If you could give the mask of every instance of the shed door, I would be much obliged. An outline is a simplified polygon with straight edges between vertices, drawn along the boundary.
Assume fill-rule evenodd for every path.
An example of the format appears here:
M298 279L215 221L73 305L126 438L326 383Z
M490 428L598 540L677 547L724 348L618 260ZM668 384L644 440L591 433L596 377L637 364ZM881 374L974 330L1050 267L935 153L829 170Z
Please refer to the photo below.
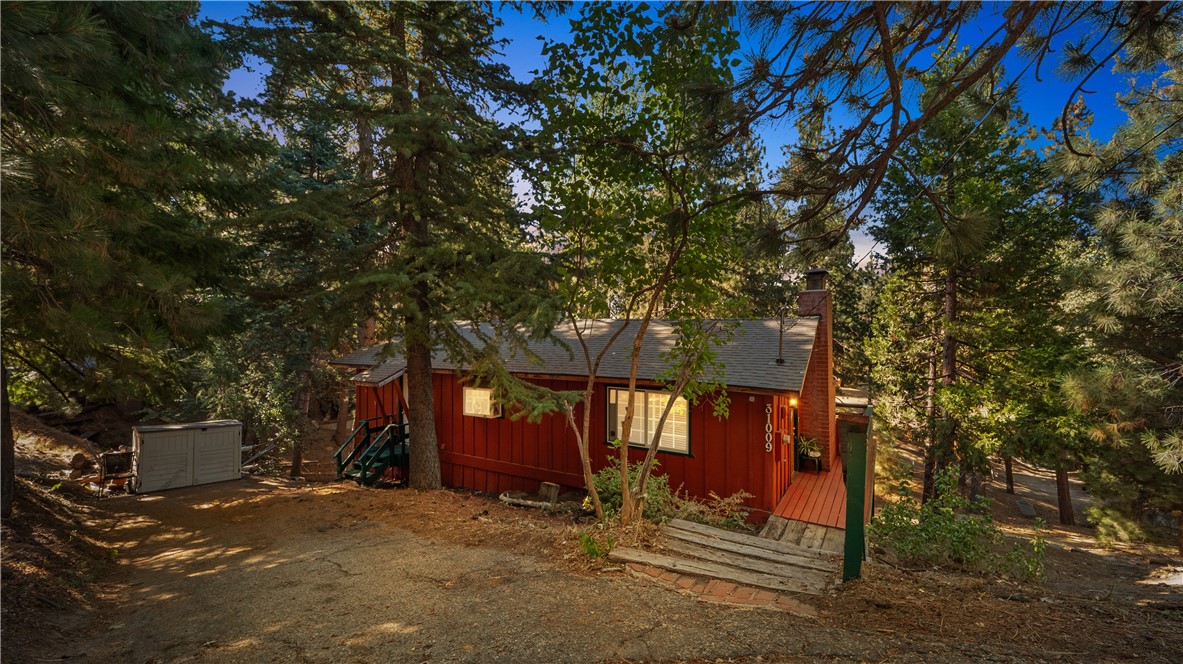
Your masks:
M202 484L236 479L240 479L241 439L241 429L237 427L217 427L204 430L193 431L194 439L194 471L193 484Z
M138 490L144 492L187 486L193 484L192 447L192 432L187 430L154 432L142 435L138 452Z

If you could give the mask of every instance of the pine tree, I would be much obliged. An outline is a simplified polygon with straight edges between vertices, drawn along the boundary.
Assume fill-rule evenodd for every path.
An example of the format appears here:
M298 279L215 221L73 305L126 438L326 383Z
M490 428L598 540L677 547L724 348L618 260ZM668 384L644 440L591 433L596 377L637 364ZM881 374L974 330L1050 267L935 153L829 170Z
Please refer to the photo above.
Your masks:
M198 344L221 324L227 274L235 270L236 247L226 234L236 217L256 205L250 176L267 144L232 117L230 101L220 88L234 61L194 24L194 3L4 3L2 7L3 125L3 362L19 369L9 377L69 402L79 397L160 395L169 383L172 349ZM11 494L5 493L4 511L10 510Z
M1130 73L1133 87L1119 99L1128 119L1107 143L1094 140L1087 133L1089 114L1081 108L1061 127L1066 137L1053 165L1081 186L1106 197L1093 217L1094 249L1074 264L1082 282L1072 298L1082 316L1080 328L1092 352L1090 366L1074 373L1063 385L1066 397L1090 416L1092 440L1100 444L1100 457L1090 476L1098 493L1120 512L1139 519L1183 510L1183 389L1183 213L1183 89L1183 47L1178 40L1183 18L1178 18L1172 29L1142 35L1134 56L1121 63L1121 71ZM1159 76L1140 82L1133 74L1161 69ZM1179 546L1183 552L1183 528L1178 528Z
M357 175L349 186L354 220L375 228L375 239L351 257L359 273L336 289L358 305L352 312L357 321L373 315L383 332L396 336L407 363L412 486L439 487L440 479L431 384L433 349L442 348L461 364L481 363L502 388L512 380L487 360L497 355L474 347L454 331L453 323L496 320L500 342L520 345L523 332L541 333L549 328L553 315L543 298L530 296L551 281L537 255L528 251L511 188L511 175L527 156L522 148L524 135L515 125L505 125L491 117L495 109L516 107L529 101L526 89L511 78L506 67L494 61L499 43L492 33L497 22L489 5L464 3L289 3L252 4L250 17L239 27L223 26L234 39L272 66L258 112L291 127L313 122L346 129L339 140L355 156Z
M782 181L763 193L803 204L793 220L802 223L829 216L828 207L841 201L846 229L858 226L902 149L943 111L983 95L986 90L1008 87L1033 72L1036 79L1055 64L1084 90L1100 69L1116 59L1145 61L1163 35L1176 34L1182 7L1177 3L946 3L845 2L841 3L746 3L741 11L751 43L759 45L745 59L742 78L717 92L732 96L743 110L732 128L733 136L743 136L758 124L778 122L787 117L828 114L846 121L817 150L816 178ZM912 81L931 76L960 48L970 44L969 54L955 70L947 70L943 85L930 90L922 108L917 107ZM686 24L711 18L711 5L692 5L686 12ZM1008 57L1026 64L1014 68L1014 80L999 77L998 66ZM818 103L817 90L829 91L829 96ZM997 27L987 35L980 30L982 25Z
M1003 402L1027 403L1038 393L1020 386L1016 371L1032 348L1056 355L1047 346L1060 340L1052 313L1060 298L1056 245L1072 237L1077 228L1072 217L1046 188L1047 176L1036 154L1023 145L1035 135L1023 126L1021 112L1007 107L1006 91L996 91L1000 95L982 118L969 103L940 112L903 150L888 176L876 205L880 216L870 233L886 247L889 273L874 350L878 379L886 389L884 414L898 431L925 441L925 497L932 496L935 475L948 465L957 465L971 486L993 448L981 431L979 413ZM928 89L939 90L948 71L940 67L926 82ZM1044 385L1055 375L1044 366ZM958 58L945 63L950 71L958 66Z
M373 224L358 223L352 212L349 186L356 174L352 160L334 137L335 131L321 124L309 123L302 126L279 126L284 141L258 184L272 187L275 202L239 220L238 237L243 248L244 277L235 292L235 330L206 349L187 358L192 395L172 409L177 417L204 415L242 420L248 438L279 446L292 454L291 476L300 476L304 439L314 430L313 405L339 394L342 382L327 363L356 332L357 311L365 306L340 287L358 276L360 267L353 257L370 246L377 234Z

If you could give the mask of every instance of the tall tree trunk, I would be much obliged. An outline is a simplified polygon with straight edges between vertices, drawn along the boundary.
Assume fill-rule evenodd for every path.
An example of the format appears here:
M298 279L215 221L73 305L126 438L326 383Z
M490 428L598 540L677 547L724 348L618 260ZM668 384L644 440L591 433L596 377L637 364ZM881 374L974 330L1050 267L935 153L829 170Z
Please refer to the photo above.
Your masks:
M10 404L7 389L7 369L0 360L0 416L4 420L0 425L0 436L2 436L2 445L0 445L0 502L0 518L7 519L11 517L15 493L15 439L10 416Z
M930 353L928 360L928 367L925 408L926 432L926 437L924 449L924 466L922 496L922 502L926 502L935 497L936 453L937 455L935 431L936 412L935 393L937 377L937 369L936 356Z
M1004 463L1006 486L1006 492L1009 494L1014 494L1013 467L1013 458L1007 455L1004 459Z
M349 414L350 408L351 385L347 382L339 388L338 401L338 410L336 424L333 439L335 444L338 446L342 445L351 433L350 423L351 419Z
M1176 510L1175 513L1180 516L1180 523L1177 529L1177 547L1179 556L1183 556L1183 510Z
M958 318L958 274L955 266L950 266L947 271L944 297L943 330L940 376L942 387L951 387L957 383L957 342L953 328ZM937 418L937 439L935 447L935 473L940 473L957 461L957 422L950 414L947 409L942 407Z
M434 409L432 385L431 325L434 318L426 270L421 263L423 253L430 245L430 226L424 209L407 201L420 190L419 171L424 167L415 156L398 153L394 158L395 179L403 201L399 212L401 225L406 234L406 248L411 280L409 308L404 320L404 332L407 367L407 399L410 442L409 485L416 488L433 489L442 487L438 443L434 422ZM394 63L390 69L396 112L409 116L413 109L411 82L405 63ZM391 29L402 53L409 56L404 15L400 11L392 21ZM431 97L430 82L425 75L417 83L420 101ZM430 59L431 35L422 35L420 58Z
M308 421L311 408L312 384L312 372L310 368L305 372L302 389L297 395L297 407L305 423ZM289 475L293 478L302 476L303 448L303 440L292 441L291 467Z
M638 330L634 338L631 354L631 364L628 388L628 401L625 417L621 426L621 436L622 444L620 449L622 506L620 516L621 525L627 526L643 515L643 506L644 494L633 495L628 469L629 465L629 448L632 425L635 415L635 400L639 359L644 340L644 336L651 322L657 303L661 297L663 282L659 282L650 297L645 317L640 320ZM670 263L667 263L666 271L663 275L663 281L670 270Z
M407 395L410 444L409 487L433 489L442 487L438 447L434 418L432 382L431 349L429 343L424 339L426 331L421 329L412 330L408 324L408 339L406 352L407 364Z
M577 425L575 420L573 407L564 401L564 407L568 422L576 436L577 447L580 455L581 467L586 489L592 501L597 519L602 521L604 517L602 502L595 487L594 472L591 464L589 448L590 442L590 429L592 410L592 403L594 396L595 376L593 371L589 371L589 376L582 399L583 409L581 424Z
M303 457L301 444L297 443L292 447L291 462L291 469L289 475L292 478L297 478L302 476L302 465Z
M1063 468L1058 467L1055 471L1057 490L1057 497L1060 523L1063 525L1075 525L1074 513L1071 500L1068 470Z

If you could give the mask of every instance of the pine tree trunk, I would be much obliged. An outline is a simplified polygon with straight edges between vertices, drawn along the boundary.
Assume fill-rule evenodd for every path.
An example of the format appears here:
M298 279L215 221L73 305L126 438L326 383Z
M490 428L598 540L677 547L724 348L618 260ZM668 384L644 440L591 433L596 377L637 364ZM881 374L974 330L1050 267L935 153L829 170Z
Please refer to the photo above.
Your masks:
M924 460L923 479L922 503L927 502L936 497L936 488L935 484L936 468L935 449L930 447L926 452Z
M1004 462L1006 485L1006 492L1009 494L1014 494L1013 467L1013 459L1009 456L1004 457Z
M300 477L302 473L302 464L303 458L301 445L297 444L293 446L291 458L291 469L289 475L292 478Z
M924 453L924 466L922 496L922 502L926 502L935 497L936 446L935 431L936 407L935 402L936 370L936 360L935 355L930 354L928 360L928 368L925 409L926 423L926 437Z
M297 406L304 422L308 421L311 408L312 376L311 368L305 372L303 387L297 397ZM303 440L295 440L292 445L291 467L289 476L293 478L302 476L303 446Z
M438 441L435 428L432 382L431 329L433 310L425 269L417 263L417 254L429 248L431 243L429 219L425 218L426 211L406 201L413 200L421 188L417 171L423 167L413 154L403 154L396 151L391 158L393 179L403 201L395 212L397 222L406 239L403 250L409 253L411 286L404 321L405 354L407 365L407 408L410 459L408 485L415 488L434 489L441 487ZM392 61L390 66L391 92L395 112L408 117L415 109L412 82L406 62ZM400 5L391 19L390 32L405 60L414 57L408 47L405 11L411 11L406 5ZM421 104L427 104L430 83L426 75L416 83ZM430 35L423 35L419 57L422 62L430 57Z
M1183 518L1181 518L1179 526L1177 529L1177 544L1178 554L1183 557Z
M338 399L338 411L335 430L333 438L335 444L338 446L342 445L351 433L350 402L350 386L347 384L340 389L340 393Z
M15 493L15 439L10 416L10 404L7 389L7 366L0 366L0 415L4 421L0 425L0 436L2 436L2 445L0 445L0 502L0 517L6 520L11 517Z
M1059 515L1061 525L1075 525L1074 513L1071 500L1069 478L1068 470L1061 468L1057 468L1055 472Z
M981 494L982 475L976 468L968 468L963 466L961 478L963 493L970 501L976 501Z
M424 489L436 489L442 487L437 437L435 432L430 345L423 338L428 333L426 329L416 330L413 335L408 322L408 339L415 339L407 342L407 399L410 443L409 486Z
M940 377L941 385L947 387L955 385L957 381L957 341L953 333L953 327L958 317L958 275L955 267L949 267L947 272L944 299L943 332ZM935 453L934 471L939 474L957 461L956 433L957 423L945 408L940 408L937 420L937 437ZM960 479L964 481L964 473Z
M357 117L358 168L360 180L368 184L372 181L377 167L374 149L374 131L370 118L360 113ZM347 381L342 388L338 400L338 412L334 438L335 445L342 446L359 423L354 422L352 428L349 413L353 385ZM372 315L366 317L357 327L358 340L361 346L368 346L374 343L376 321ZM354 84L359 99L367 98L372 87L371 81L363 73L355 73Z

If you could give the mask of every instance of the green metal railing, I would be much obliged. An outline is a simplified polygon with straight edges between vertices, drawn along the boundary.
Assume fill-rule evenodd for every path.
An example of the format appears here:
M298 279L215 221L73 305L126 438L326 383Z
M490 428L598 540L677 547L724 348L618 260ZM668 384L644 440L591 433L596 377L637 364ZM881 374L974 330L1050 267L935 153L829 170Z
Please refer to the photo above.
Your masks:
M344 477L352 466L358 471L355 478L361 483L368 485L377 480L393 462L405 462L408 452L408 423L397 416L386 415L362 421L347 440L334 454L334 459L338 477Z

